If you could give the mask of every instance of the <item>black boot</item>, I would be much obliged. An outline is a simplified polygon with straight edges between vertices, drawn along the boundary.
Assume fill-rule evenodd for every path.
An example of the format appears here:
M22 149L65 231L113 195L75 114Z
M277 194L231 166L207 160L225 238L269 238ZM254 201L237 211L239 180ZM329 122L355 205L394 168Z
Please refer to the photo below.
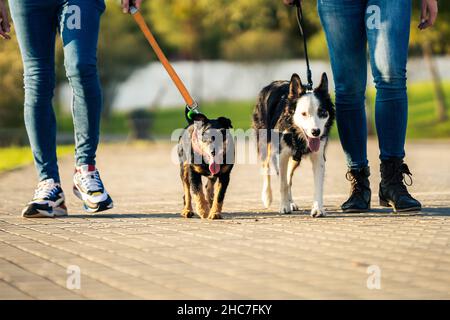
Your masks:
M421 211L421 203L412 197L409 193L406 186L405 175L408 176L411 183L408 186L412 185L411 173L407 165L399 158L394 158L387 160L383 160L380 167L381 175L381 180L379 193L380 203L381 206L392 207L394 212L417 211Z
M351 185L350 196L346 202L342 204L341 209L345 212L366 212L370 210L370 206L371 194L369 178L370 174L370 170L368 166L360 169L351 169L347 172L346 176L347 180L351 181Z

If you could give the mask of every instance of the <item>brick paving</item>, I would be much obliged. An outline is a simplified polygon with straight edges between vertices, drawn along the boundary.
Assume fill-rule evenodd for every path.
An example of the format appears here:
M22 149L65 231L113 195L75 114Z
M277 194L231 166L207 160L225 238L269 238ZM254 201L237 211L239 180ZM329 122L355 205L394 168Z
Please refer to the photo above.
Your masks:
M332 142L328 148L325 200L329 215L325 218L311 219L307 213L312 201L312 182L311 165L307 159L294 178L294 198L304 211L290 215L277 214L278 198L277 183L274 183L274 204L270 210L264 210L260 201L261 181L258 165L237 165L234 171L224 207L224 220L182 219L178 214L182 208L182 189L177 166L169 159L173 147L168 144L104 145L99 152L99 165L104 181L115 201L116 208L107 213L95 215L84 214L76 198L69 192L73 162L71 156L60 160L60 166L70 214L68 218L28 220L20 218L20 209L31 197L36 181L33 166L0 175L0 299L316 299L329 298L333 299L450 298L450 142L422 142L409 144L407 161L414 174L413 192L426 207L421 214L392 214L377 205L379 173L375 141L369 144L372 167L373 212L366 214L343 214L337 209L348 193L343 154L338 143ZM367 288L368 266L378 266L381 272L381 288L371 290ZM71 289L67 286L68 270L76 265L81 271L81 289Z

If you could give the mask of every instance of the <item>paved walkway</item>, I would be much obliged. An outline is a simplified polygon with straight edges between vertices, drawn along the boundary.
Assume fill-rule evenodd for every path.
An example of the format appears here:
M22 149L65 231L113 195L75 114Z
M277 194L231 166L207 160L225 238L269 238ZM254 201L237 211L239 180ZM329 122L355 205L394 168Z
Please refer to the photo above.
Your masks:
M60 166L67 195L70 217L59 219L25 220L20 217L20 208L32 195L35 179L34 169L30 167L0 175L0 299L67 299L101 298L216 299L240 298L273 299L336 298L450 298L450 143L412 143L408 147L408 163L414 174L413 192L423 203L426 209L420 214L392 214L378 206L373 196L374 213L366 214L342 214L337 209L348 193L348 182L344 180L345 166L339 144L331 143L328 154L325 203L330 214L327 218L313 219L306 214L312 198L312 177L309 160L304 163L295 177L294 197L305 212L291 215L276 214L279 198L277 192L272 210L263 210L259 198L261 184L258 165L240 165L235 168L225 203L225 219L220 221L185 220L179 217L182 192L177 166L170 161L171 145L104 146L99 153L99 165L104 180L115 200L116 208L107 214L89 215L83 213L76 198L69 192L73 161L70 157L62 160ZM371 179L374 196L378 191L378 166L375 143L369 146L373 174ZM80 283L77 277L78 267L81 272Z

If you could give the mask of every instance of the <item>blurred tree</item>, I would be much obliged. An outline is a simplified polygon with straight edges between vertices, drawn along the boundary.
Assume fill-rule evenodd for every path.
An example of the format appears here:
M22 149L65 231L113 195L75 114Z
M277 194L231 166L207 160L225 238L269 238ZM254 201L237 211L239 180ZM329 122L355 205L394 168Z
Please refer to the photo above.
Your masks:
M411 49L412 53L416 53L421 52L428 67L432 80L435 92L436 106L436 111L438 122L446 121L448 118L445 94L438 68L434 59L433 54L450 54L450 1L439 1L439 12L437 21L433 27L425 30L419 30L417 26L420 24L420 1L416 1L414 6L411 33Z
M142 10L164 51L173 59L223 59L253 61L302 57L303 52L302 42L295 19L295 10L283 5L282 0L213 0L150 0L144 2ZM107 9L102 20L99 47L99 71L104 90L104 114L108 117L119 84L125 80L135 69L156 58L131 16L121 13L120 0L107 0ZM439 1L440 11L437 23L432 29L421 32L417 30L419 15L419 0L414 0L415 7L411 38L411 55L423 54L429 63L435 85L439 118L443 119L447 113L443 97L444 93L440 85L439 75L434 65L431 53L450 54L450 1ZM23 91L21 62L14 36L12 41L0 41L0 126L22 126L22 111ZM316 6L317 1L304 1L305 29L308 39L311 58L327 59L326 43L317 13ZM65 71L62 67L62 47L58 40L57 58L58 62L57 75L58 82L65 81Z
M106 0L107 8L102 17L101 22L98 49L98 61L99 75L103 91L103 116L106 120L109 119L112 109L112 105L117 93L117 87L130 76L135 69L154 59L145 39L131 16L122 12L119 0ZM61 83L66 81L65 70L63 66L63 48L60 40L57 44L57 81Z
M299 56L303 50L295 20L295 10L284 6L281 1L267 0L230 0L168 0L153 0L145 5L146 13L152 23L152 26L169 47L177 58L190 59L213 59L254 60L280 59ZM305 3L306 28L308 35L312 37L319 29L320 25L314 2Z
M245 61L266 60L270 60L287 58L292 56L291 51L282 49L287 47L287 37L280 31L250 30L244 32L237 36L228 40L223 43L222 57L228 60ZM270 44L269 46L266 39L270 38Z
M317 11L317 1L303 1L302 5L303 9L304 20L303 21L305 34L308 41L308 51L310 58L317 59L328 59L328 51L325 39L325 34L321 26L321 23ZM280 26L289 32L289 43L295 44L294 53L297 57L304 54L302 39L300 35L296 20L296 10L288 8L289 18Z
M169 47L168 53L176 53L176 58L189 59L194 59L211 58L218 54L218 49L223 33L218 23L210 21L211 15L216 15L221 9L224 0L217 0L212 2L208 0L153 0L145 3L143 10L144 14L148 17L152 28L158 36L158 41L161 42L162 47Z
M98 59L100 79L103 87L104 105L103 113L104 117L109 118L111 111L113 102L117 92L117 86L128 78L134 70L154 59L152 54L144 37L131 16L127 14L123 14L120 5L120 1L114 0L107 0L107 9L102 17L99 44Z
M15 35L14 30L12 30L12 39L7 41L3 40L0 40L0 120L0 129L23 127L23 103L24 99L23 80L23 68L17 41Z
M226 37L221 45L221 56L226 59L234 60L255 61L281 59L294 57L299 44L298 37L293 41L289 41L292 30L293 16L288 14L293 11L283 5L281 1L260 0L250 1L237 0L224 7L221 11L219 20L223 27Z

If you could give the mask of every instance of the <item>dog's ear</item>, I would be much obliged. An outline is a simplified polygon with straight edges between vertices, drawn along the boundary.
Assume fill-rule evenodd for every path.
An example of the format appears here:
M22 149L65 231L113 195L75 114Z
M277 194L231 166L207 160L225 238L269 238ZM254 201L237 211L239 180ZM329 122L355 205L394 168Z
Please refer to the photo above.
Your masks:
M233 128L232 125L232 124L231 120L225 117L220 117L217 119L221 126L225 129Z
M191 117L192 121L195 122L202 122L204 123L208 121L208 119L204 114L200 113L194 113Z
M328 94L328 78L326 73L324 72L321 77L321 81L319 85L315 90L315 91L319 91Z
M289 89L289 94L288 98L291 99L295 99L299 97L304 91L305 90L303 86L300 78L298 74L294 73L291 78Z
M201 131L201 129L209 120L204 114L200 113L196 113L191 116L192 121L191 124L193 124L195 130L197 130Z

